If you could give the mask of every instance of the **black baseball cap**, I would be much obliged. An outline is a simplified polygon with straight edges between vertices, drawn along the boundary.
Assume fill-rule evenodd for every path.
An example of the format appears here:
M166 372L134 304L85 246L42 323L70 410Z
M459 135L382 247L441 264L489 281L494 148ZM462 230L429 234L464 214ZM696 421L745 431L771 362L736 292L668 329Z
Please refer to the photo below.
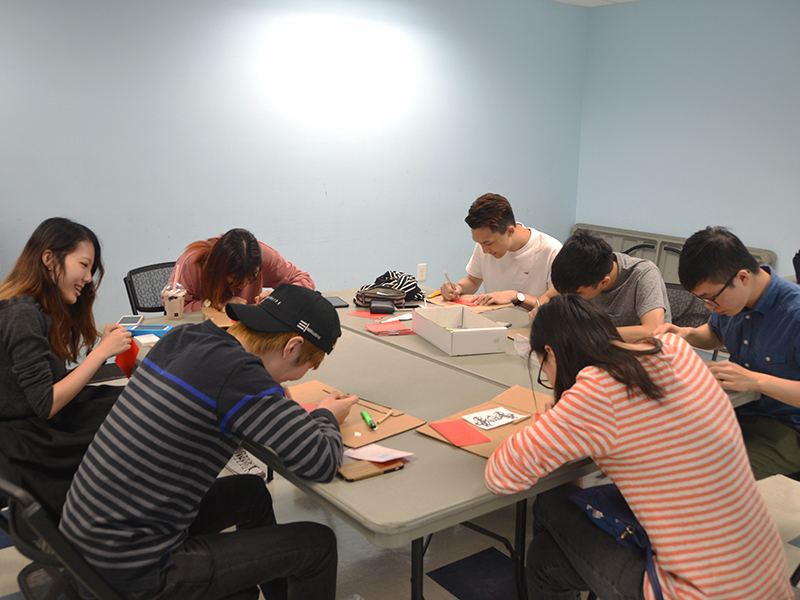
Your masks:
M341 335L340 321L337 312L330 302L318 292L310 289L290 284L281 284L258 305L250 305L227 303L226 312L231 319L239 321L251 330L266 333L274 333L294 331L330 355L336 341Z

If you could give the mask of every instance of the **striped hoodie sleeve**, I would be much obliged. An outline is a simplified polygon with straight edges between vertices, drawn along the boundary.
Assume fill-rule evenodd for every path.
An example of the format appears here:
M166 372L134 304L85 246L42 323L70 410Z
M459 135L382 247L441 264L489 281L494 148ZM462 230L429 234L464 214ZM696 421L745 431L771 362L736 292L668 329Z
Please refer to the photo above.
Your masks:
M343 459L343 442L338 424L330 411L318 408L310 414L296 402L285 397L283 388L274 382L270 382L270 387L256 394L243 392L244 388L238 383L248 380L243 369L234 370L229 379L232 383L224 385L227 397L220 403L220 427L223 432L231 433L258 444L271 448L288 468L303 479L326 482L333 479Z

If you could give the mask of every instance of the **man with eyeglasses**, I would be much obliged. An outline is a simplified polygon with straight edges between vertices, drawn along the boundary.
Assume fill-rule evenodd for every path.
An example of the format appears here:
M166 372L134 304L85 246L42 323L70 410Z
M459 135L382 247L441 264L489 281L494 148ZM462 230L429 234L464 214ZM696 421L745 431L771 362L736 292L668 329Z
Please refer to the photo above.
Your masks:
M679 334L694 347L709 350L725 347L730 354L730 361L713 362L709 368L724 388L735 391L755 391L761 393L761 399L737 408L737 414L753 471L757 479L776 474L792 474L800 472L800 286L781 278L768 266L760 267L738 237L721 227L708 227L691 236L684 245L679 259L679 276L682 286L699 298L713 311L707 324L694 328L683 328L668 324L661 326L655 333L671 332Z

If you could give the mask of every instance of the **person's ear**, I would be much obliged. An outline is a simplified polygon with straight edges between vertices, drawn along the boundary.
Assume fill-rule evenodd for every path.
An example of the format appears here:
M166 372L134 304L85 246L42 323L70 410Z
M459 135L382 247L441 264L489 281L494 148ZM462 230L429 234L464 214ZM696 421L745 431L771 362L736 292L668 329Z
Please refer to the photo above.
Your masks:
M555 361L555 357L554 352L551 346L546 344L544 348L545 352L545 361L547 361L552 358L553 361Z
M610 275L606 275L599 283L598 285L600 290L601 291L607 288L611 281L611 279Z
M736 274L735 278L737 279L745 286L749 284L753 275L749 270L743 269Z
M55 261L55 255L51 249L44 250L42 257L42 261L45 266L48 270L52 272Z
M515 233L516 229L515 225L509 225L506 231L506 235L510 238L513 237L514 233Z
M285 360L295 357L299 356L300 351L305 340L300 336L295 336L290 338L283 348L282 357Z

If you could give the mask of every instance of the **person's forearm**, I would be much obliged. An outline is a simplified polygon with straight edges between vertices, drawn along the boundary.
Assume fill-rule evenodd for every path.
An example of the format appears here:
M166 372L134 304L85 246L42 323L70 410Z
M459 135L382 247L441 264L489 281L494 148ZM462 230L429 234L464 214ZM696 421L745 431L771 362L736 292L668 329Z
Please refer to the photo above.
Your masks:
M473 279L468 276L455 283L460 286L462 294L475 294L480 286L480 283L476 284Z
M48 418L51 418L67 405L89 382L92 377L105 362L108 358L96 349L95 349L73 370L66 376L53 385L53 401L50 413Z
M762 373L755 373L756 387L755 391L791 406L796 407L800 407L800 381L789 380Z
M681 336L692 346L704 350L713 350L722 348L724 345L723 341L706 325L696 328L684 328L685 333Z

